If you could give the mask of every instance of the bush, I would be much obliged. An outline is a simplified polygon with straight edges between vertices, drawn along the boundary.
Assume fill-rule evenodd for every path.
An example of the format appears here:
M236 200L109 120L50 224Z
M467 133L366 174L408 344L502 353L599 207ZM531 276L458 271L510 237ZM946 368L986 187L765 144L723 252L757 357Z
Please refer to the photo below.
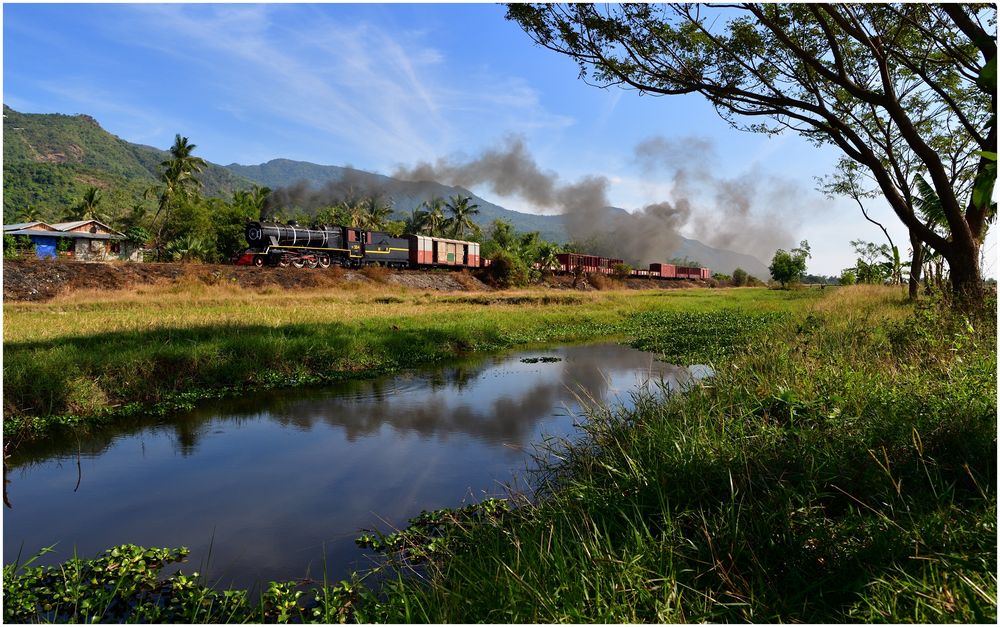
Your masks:
M588 273L587 278L588 282L594 289L603 290L613 289L614 285L613 281L606 275L599 273Z
M491 264L485 270L486 281L495 287L506 289L512 287L522 287L528 284L529 276L527 267L520 258L501 250L494 253Z
M20 258L20 251L15 236L9 235L3 235L3 259L16 259Z
M617 279L622 280L627 279L631 274L632 268L629 264L622 263L612 265L612 276Z
M857 280L857 275L853 269L847 269L841 272L839 279L839 284L843 286L847 286L855 284Z
M743 286L748 284L748 279L750 278L747 273L747 272L740 268L736 268L733 272L732 277L732 282L734 286L738 287Z

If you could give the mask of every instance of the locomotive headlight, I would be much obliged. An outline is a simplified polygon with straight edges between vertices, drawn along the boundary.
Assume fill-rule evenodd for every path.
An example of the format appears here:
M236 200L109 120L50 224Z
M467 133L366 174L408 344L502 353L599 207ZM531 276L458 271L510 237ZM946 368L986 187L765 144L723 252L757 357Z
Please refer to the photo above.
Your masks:
M260 240L262 235L260 228L256 227L252 227L247 231L248 238L255 241Z

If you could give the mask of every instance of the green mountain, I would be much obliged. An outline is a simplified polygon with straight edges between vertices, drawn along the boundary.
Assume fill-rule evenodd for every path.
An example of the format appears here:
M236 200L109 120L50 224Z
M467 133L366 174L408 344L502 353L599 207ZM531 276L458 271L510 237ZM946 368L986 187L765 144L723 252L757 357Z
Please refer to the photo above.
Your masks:
M3 145L4 223L38 219L52 221L61 220L72 206L79 202L88 186L100 188L104 195L104 207L111 211L128 209L138 202L153 207L152 201L143 198L144 191L156 182L160 171L159 164L169 156L167 151L128 142L103 130L95 119L87 115L35 114L21 113L3 105ZM252 182L212 163L200 176L206 196L229 196L235 189L250 189Z

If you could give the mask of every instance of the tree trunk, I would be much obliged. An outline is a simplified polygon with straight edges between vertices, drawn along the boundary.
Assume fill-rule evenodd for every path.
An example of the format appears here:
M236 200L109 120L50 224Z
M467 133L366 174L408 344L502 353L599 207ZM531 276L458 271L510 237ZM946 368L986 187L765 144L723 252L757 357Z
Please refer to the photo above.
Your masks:
M984 293L979 264L979 246L975 245L966 250L957 251L948 259L950 270L950 279L956 304L965 309L974 309L982 304Z
M923 260L923 244L915 232L910 230L909 235L912 251L912 257L910 266L909 281L909 299L914 302L918 297L918 291Z

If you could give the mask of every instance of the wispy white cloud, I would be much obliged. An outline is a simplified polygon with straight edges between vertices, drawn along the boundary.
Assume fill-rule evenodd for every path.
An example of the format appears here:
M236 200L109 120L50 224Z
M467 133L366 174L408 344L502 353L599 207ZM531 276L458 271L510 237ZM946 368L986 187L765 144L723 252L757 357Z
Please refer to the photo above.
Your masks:
M341 22L315 7L284 7L261 5L230 5L210 7L171 5L133 6L131 17L117 33L135 45L151 48L191 69L192 75L213 80L227 102L210 103L215 110L228 111L244 122L258 110L264 126L290 125L283 132L287 135L308 136L313 143L326 136L330 141L330 162L364 158L383 166L439 155L463 143L464 123L491 113L498 133L550 126L558 129L572 123L571 119L545 111L537 92L516 76L451 77L444 52L427 42L429 34L417 31L390 32L381 26L363 22Z

